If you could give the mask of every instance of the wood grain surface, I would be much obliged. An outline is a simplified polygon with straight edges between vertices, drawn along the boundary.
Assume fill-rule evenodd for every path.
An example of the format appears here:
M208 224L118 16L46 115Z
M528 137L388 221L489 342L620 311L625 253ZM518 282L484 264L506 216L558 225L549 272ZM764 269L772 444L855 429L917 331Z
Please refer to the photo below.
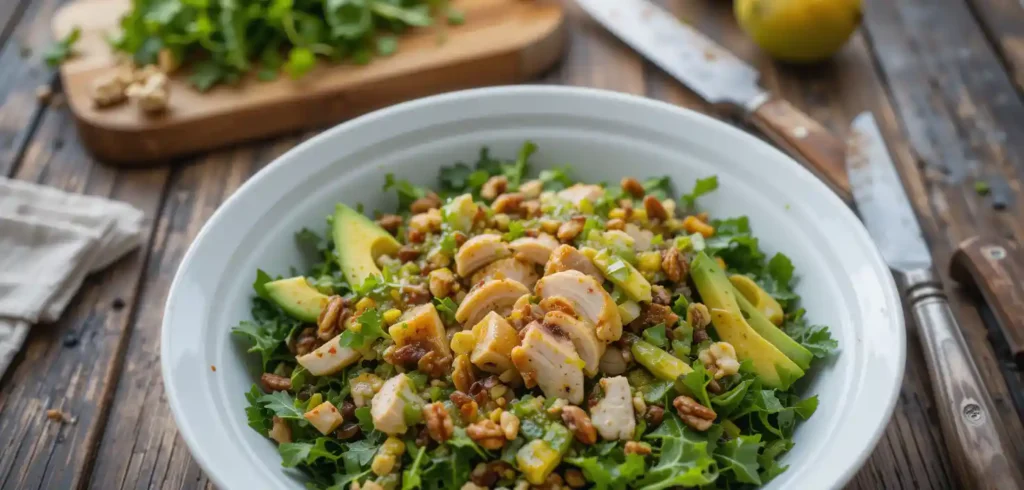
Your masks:
M304 138L306 134L239 146L157 168L128 170L104 166L87 155L65 105L38 102L34 89L54 82L54 74L41 63L51 19L61 0L0 0L0 173L72 190L124 199L147 211L149 234L145 247L90 279L60 322L32 329L28 344L0 382L0 489L127 488L192 489L212 487L177 433L166 406L158 367L159 327L166 291L184 251L213 210L254 172ZM732 20L730 3L716 0L658 0L662 4L761 69L764 85L841 137L855 114L871 109L878 119L934 252L936 264L947 264L957 245L966 237L985 234L1021 243L1024 225L1012 216L1023 216L1021 178L1024 173L1024 111L1021 94L989 23L974 15L983 1L867 0L866 26L831 62L809 68L773 64L745 39ZM911 337L904 381L892 420L871 457L849 483L850 489L959 489L944 445L922 351ZM561 65L541 76L540 82L598 87L645 95L704 112L712 109L584 16L571 0L565 0L569 48ZM975 288L958 288L944 275L954 312L1015 450L1008 458L1024 465L1024 435L1012 394L1023 393L1021 373L985 322ZM72 425L49 421L43 412L48 408L61 408L77 419ZM993 193L982 197L973 192L976 178L992 183Z
M972 237L961 243L954 254L951 264L950 274L953 279L965 286L978 288L987 303L992 310L1006 344L1018 367L1024 368L1024 257L1024 253L1016 243L979 237Z
M62 38L78 25L83 33L77 47L79 54L60 67L63 88L79 126L79 138L95 156L109 163L136 165L217 148L243 141L333 124L381 107L428 95L474 87L530 81L558 60L564 43L563 13L559 3L545 0L526 2L518 0L453 0L452 5L465 12L467 23L457 26L440 25L414 30L400 37L398 50L393 56L381 57L366 65L322 63L298 81L283 75L272 81L259 81L253 73L234 86L218 86L203 94L190 86L184 69L170 77L170 104L167 111L158 115L146 114L130 103L101 109L92 102L91 91L95 81L116 72L118 63L105 38L131 3L126 0L77 0L60 9L53 18L54 37Z
M750 116L752 125L769 139L792 155L798 157L846 202L852 205L852 195L845 165L846 144L828 130L784 99L775 98L762 103Z

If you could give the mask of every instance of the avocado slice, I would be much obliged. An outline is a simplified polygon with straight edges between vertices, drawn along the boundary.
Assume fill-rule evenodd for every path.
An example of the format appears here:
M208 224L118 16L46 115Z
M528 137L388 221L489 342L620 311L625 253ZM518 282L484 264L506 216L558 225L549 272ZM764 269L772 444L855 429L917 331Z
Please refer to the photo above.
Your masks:
M650 283L646 280L636 268L621 258L613 256L607 250L593 251L593 249L584 249L582 252L589 257L606 278L619 287L633 301L650 303L652 299L652 291Z
M683 361L673 356L667 352L647 342L640 340L635 340L631 346L631 352L635 360L658 378L667 381L674 381L680 376L692 372L692 368Z
M296 277L267 282L264 286L268 298L283 309L289 315L304 322L316 322L323 308L327 305L329 298L310 285L303 276Z
M719 265L702 251L696 257L691 264L690 275L696 285L704 304L711 309L712 323L719 337L724 341L733 345L740 360L750 360L758 377L768 386L773 388L786 389L797 379L803 376L804 372L796 363L774 345L759 334L743 317L734 288Z
M396 254L401 245L391 234L378 226L368 218L350 207L339 203L336 208L333 220L333 228L332 232L337 256L342 272L350 285L354 287L360 285L370 276L382 274L375 261L379 256Z
M813 354L786 334L779 328L768 320L769 319L738 291L734 291L736 300L750 327L782 352L803 370L808 369L813 358Z

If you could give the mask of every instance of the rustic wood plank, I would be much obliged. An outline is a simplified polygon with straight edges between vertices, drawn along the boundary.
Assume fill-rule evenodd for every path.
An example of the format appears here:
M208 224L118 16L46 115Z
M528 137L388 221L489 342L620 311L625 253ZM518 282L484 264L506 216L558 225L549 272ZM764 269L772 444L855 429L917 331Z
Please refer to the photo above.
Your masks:
M994 399L1017 461L1024 462L1024 433L998 360L987 338L988 332L970 298L954 288L948 277L946 266L957 244L973 235L996 235L1019 243L1024 236L1024 225L1019 218L1024 210L1020 182L1024 169L1024 105L966 3L950 2L938 9L926 1L912 0L895 3L878 0L870 2L866 11L868 37L890 91L894 106L919 162L900 162L906 179L920 182L910 189L919 213L929 216L924 227L940 272L953 294L951 300L972 353ZM992 182L993 196L979 196L974 189L975 180Z
M39 86L52 84L55 79L54 73L43 61L43 55L50 42L49 24L55 9L66 0L2 0L0 4L0 29L4 28L4 15L9 13L7 29L0 30L0 100L0 175L9 175L25 149L26 145L42 114L42 106L37 99L36 90ZM9 42L4 42L4 32L10 32Z
M968 0L986 33L1001 57L1012 79L1020 90L1024 90L1024 4L1016 0Z
M614 37L599 25L591 20L585 12L572 0L563 0L566 11L568 29L570 34L569 48L560 69L559 83L566 85L584 86L642 95L645 88L643 72L644 61L627 46L613 41Z
M776 64L761 53L736 26L728 3L682 2L665 2L666 7L670 8L683 20L697 26L704 32L761 70L763 85L781 95L841 136L846 134L850 119L863 110L873 110L890 141L895 158L908 166L914 166L913 156L909 153L894 119L882 83L874 71L871 56L862 37L856 36L831 62L812 67L795 67ZM908 350L907 369L899 400L891 422L873 455L852 481L848 488L878 489L951 488L951 481L931 398L922 353L912 338ZM695 97L658 69L652 69L648 76L664 85L663 93L657 93L658 97L685 105ZM698 102L692 105L699 110L708 110L705 104Z
M298 142L299 138L294 137L255 147L244 147L218 152L176 169L170 179L167 198L160 209L151 251L146 267L146 281L141 287L138 314L132 321L132 335L128 346L120 382L114 395L110 418L112 422L105 433L97 451L98 456L90 478L90 487L108 489L153 488L203 488L207 481L178 433L165 398L159 364L160 332L164 303L173 277L183 256L202 226L220 204L255 172Z
M74 488L84 483L98 443L107 423L111 399L119 377L139 286L142 279L147 247L139 249L105 270L90 277L61 319L54 324L34 326L23 350L8 370L0 387L0 489ZM65 111L52 110L44 112L37 132L28 144L15 178L39 182L70 191L110 197L128 202L142 209L147 215L145 238L147 243L168 174L166 168L123 173L98 165L86 155L75 139L73 123ZM45 411L50 408L60 409L75 418L75 423L63 424L46 419Z
M9 0L0 4L0 49L4 46L10 38L12 32L23 14L25 8L31 0ZM27 46L21 45L17 47L27 56L29 54L26 50L31 49Z

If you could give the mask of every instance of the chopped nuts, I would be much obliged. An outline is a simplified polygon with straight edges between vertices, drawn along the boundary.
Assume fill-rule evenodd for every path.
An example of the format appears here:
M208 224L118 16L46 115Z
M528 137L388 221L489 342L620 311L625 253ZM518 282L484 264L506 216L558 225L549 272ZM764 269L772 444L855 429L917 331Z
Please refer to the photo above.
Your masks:
M461 391L456 391L451 394L449 398L459 409L460 413L464 419L470 421L475 420L478 414L478 403L472 397Z
M511 412L503 411L500 416L499 423L506 439L510 441L515 439L518 434L520 426L520 420L513 414Z
M687 307L686 318L687 323L696 329L704 329L710 324L711 318L707 306L701 303L692 303Z
M644 416L650 427L655 427L661 424L663 420L664 414L664 409L657 405L652 405L647 408L646 416Z
M518 191L529 199L534 199L538 198L543 190L543 181L535 179L521 184Z
M737 359L735 349L729 342L715 342L706 349L701 350L698 355L699 360L705 365L708 371L714 375L714 379L717 380L725 376L738 373L740 364Z
M652 285L652 302L656 304L665 305L669 305L671 301L671 295L665 287L660 285L654 284L656 285Z
M435 209L431 209L423 213L416 214L410 218L409 223L410 231L415 231L426 234L427 233L439 231L442 223L442 217L439 210Z
M486 181L481 188L480 195L484 200L492 201L503 194L504 194L508 186L508 179L504 176L494 176Z
M444 404L440 402L434 402L423 407L423 417L427 424L427 432L434 441L443 442L452 439L452 435L455 434L455 427L452 423L452 417L444 407Z
M161 112L167 108L169 98L168 83L168 79L166 75L161 72L149 74L143 80L139 81L137 76L137 82L128 86L125 90L125 95L136 103L144 112L151 113Z
M627 192L636 198L644 197L645 191L642 184L637 179L630 177L626 177L621 180L620 184L623 191Z
M453 383L456 389L463 392L469 392L470 387L477 381L473 372L471 363L468 355L464 354L456 356L453 366L452 379Z
M669 214L660 201L654 195L649 195L644 198L643 203L648 219L652 220L663 221L669 219Z
M390 214L388 215L383 215L376 220L376 224L393 235L396 234L403 221L402 217L397 215Z
M125 90L133 81L133 77L130 69L124 67L108 75L95 79L92 84L91 89L91 97L93 102L96 107L103 108L118 104L126 100Z
M573 405L569 405L562 408L561 417L569 429L580 443L587 444L594 444L597 440L597 433L588 415L579 407Z
M624 230L626 225L625 221L619 218L614 218L607 221L605 226L607 230Z
M715 231L715 228L695 216L687 216L682 223L683 229L690 233L699 233L706 238L714 235Z
M435 350L430 350L418 360L417 365L418 370L433 378L441 378L447 373L452 362L452 358Z
M509 193L500 195L492 204L492 210L497 213L512 214L518 214L525 197L522 193Z
M448 297L454 292L457 282L454 274L449 268L441 268L430 271L429 278L429 290L432 295L437 298L443 298Z
M327 306L321 312L317 321L318 327L317 336L324 341L328 341L338 334L341 330L341 326L347 315L345 308L345 300L341 296L335 295L329 298Z
M261 383L265 391L270 393L278 391L286 391L290 390L291 386L290 378L270 373L263 373L261 376Z
M410 212L415 214L424 213L434 209L439 209L443 203L440 198L436 193L430 192L425 197L415 200L410 206Z
M713 410L700 404L690 397L681 395L674 399L673 404L683 422L695 430L703 432L709 429L717 416Z
M634 441L627 441L624 447L624 452L626 455L633 454L637 454L643 456L651 454L652 450L651 446L646 443Z
M673 246L663 251L662 256L661 267L668 279L674 283L678 283L685 279L688 272L688 267L686 263L682 258L678 249Z
M581 488L585 486L587 482L583 474L579 469L574 468L570 468L565 471L564 478L565 482L569 487L574 488Z
M397 253L397 258L403 263L411 262L420 256L422 252L416 248L406 245L400 248Z
M639 331L658 324L673 325L679 320L678 315L675 314L670 307L666 305L650 303L642 305L641 312L639 316L629 324L629 328L635 331Z
M576 238L582 231L587 218L583 216L576 216L559 226L556 233L557 238L564 243L569 242Z
M490 450L494 450L499 449L504 446L506 439L505 433L499 425L488 419L484 419L469 425L466 429L467 435L485 449Z

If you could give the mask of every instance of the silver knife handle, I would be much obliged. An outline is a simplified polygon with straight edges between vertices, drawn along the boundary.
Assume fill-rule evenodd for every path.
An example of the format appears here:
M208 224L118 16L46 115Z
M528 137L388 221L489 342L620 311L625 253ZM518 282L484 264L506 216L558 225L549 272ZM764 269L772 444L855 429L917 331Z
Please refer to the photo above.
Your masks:
M966 343L940 284L929 269L904 274L907 302L918 327L918 332L926 358L938 413L950 459L964 489L1024 489L1024 483L1016 456L1011 446L1005 444L1001 436L1002 424L967 347Z

